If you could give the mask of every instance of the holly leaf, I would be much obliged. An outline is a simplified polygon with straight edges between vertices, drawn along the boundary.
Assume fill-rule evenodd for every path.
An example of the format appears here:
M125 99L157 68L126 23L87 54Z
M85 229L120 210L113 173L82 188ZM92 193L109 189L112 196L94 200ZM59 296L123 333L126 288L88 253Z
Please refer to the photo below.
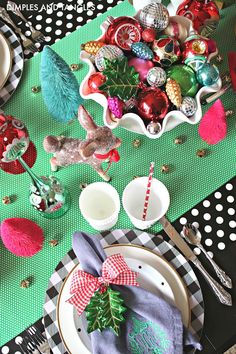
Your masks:
M102 316L101 299L101 295L102 295L98 289L91 298L90 301L85 310L86 314L86 318L88 322L87 332L90 333L98 329L98 330L102 330L103 328L103 324L101 320Z
M124 319L123 314L126 310L126 307L122 306L124 302L120 295L120 292L113 290L109 287L105 293L104 292L102 298L103 308L104 328L106 328L110 327L114 331L116 335L119 335L120 331L120 324L125 321L125 317Z
M126 311L126 307L123 306L123 300L120 295L119 291L113 291L109 286L105 292L101 293L100 290L96 291L90 301L85 310L88 323L87 332L90 333L96 330L102 330L110 327L118 336L120 332L120 324L125 321L125 319L122 314Z
M128 60L125 56L124 58L111 61L107 59L105 61L105 69L103 72L107 79L105 83L100 86L99 89L104 92L108 93L109 96L112 97L118 96L121 100L126 101L137 94L138 87L139 81L139 73L137 73L133 66L128 66Z

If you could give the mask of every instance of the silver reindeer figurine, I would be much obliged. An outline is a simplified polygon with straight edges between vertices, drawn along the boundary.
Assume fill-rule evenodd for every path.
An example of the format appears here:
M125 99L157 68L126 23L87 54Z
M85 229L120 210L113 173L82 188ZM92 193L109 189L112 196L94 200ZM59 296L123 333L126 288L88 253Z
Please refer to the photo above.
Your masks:
M84 140L73 138L50 136L45 137L43 144L45 151L49 153L53 153L54 155L50 160L52 171L57 171L58 167L68 166L72 164L85 163L94 168L97 172L105 181L109 181L110 177L106 174L112 162L119 162L119 155L116 149L121 145L121 140L114 136L110 128L103 126L97 126L92 118L83 106L81 105L78 111L78 119L83 128L87 131L87 135L86 140ZM102 163L105 161L109 161L110 163L106 172L102 168Z

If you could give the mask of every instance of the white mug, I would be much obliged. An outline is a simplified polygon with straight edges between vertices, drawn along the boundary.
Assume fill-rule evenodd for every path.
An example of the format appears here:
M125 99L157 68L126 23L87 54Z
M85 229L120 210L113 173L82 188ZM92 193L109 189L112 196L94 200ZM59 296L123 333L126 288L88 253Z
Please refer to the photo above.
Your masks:
M157 179L153 178L152 181L146 220L142 220L143 212L148 181L148 177L140 177L135 179L128 184L124 190L122 198L122 202L123 206L133 225L139 229L143 230L147 229L157 222L161 217L165 215L169 207L170 201L170 196L168 191L165 185Z
M107 230L113 227L116 223L118 219L118 215L120 210L120 199L118 193L115 188L108 183L104 182L97 182L88 185L81 193L79 200L79 205L81 212L83 216L90 225L95 229L100 231Z

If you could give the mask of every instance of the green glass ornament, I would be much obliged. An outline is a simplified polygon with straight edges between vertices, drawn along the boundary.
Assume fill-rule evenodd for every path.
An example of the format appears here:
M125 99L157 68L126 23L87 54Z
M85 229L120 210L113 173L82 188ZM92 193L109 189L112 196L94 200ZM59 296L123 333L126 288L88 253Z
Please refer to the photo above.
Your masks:
M210 86L214 84L218 81L219 77L219 71L217 67L216 66L209 63L205 63L198 69L197 74L196 72L198 82L204 86Z
M26 171L30 175L31 179L29 199L31 205L43 216L49 219L54 219L60 217L66 213L70 207L70 195L67 189L56 177L52 176L44 176L38 177L29 167L22 158L23 157L18 157L18 160Z
M196 94L198 90L198 84L195 73L189 66L178 64L180 65L175 65L166 70L167 76L169 78L173 79L180 85L181 91L182 96L187 96L194 97Z

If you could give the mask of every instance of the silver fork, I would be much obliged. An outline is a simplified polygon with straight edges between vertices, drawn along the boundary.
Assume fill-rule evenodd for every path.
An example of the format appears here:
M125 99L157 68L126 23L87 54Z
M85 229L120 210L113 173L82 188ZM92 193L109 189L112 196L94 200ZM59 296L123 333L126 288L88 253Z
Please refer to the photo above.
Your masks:
M35 29L29 21L30 20L27 20L19 9L18 10L17 4L12 1L8 1L7 3L8 5L8 9L11 11L20 18L27 24L28 24L30 30L32 34L32 39L36 42L43 42L45 41L45 37L42 32L39 31Z
M15 24L12 20L7 12L4 8L0 7L0 16L3 20L7 22L14 28L16 33L18 33L22 40L23 47L27 50L33 53L37 52L38 50L34 43L21 32L21 31Z
M35 347L40 353L45 354L50 354L50 348L48 343L47 340L36 326L31 326L26 330L33 343Z

